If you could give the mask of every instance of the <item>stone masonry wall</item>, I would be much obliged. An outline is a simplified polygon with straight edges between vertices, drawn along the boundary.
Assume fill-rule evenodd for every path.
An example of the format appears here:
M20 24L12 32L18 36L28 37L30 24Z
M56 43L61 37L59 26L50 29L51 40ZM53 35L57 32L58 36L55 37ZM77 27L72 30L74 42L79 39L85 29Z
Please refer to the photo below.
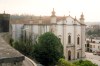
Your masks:
M5 37L4 36L8 35L5 33L6 34L2 34L4 33L0 34L0 66L22 66L23 60L25 59L24 55L23 55L9 45L4 39ZM3 39L3 37L4 37L4 38ZM7 38L7 37L6 36L6 38Z

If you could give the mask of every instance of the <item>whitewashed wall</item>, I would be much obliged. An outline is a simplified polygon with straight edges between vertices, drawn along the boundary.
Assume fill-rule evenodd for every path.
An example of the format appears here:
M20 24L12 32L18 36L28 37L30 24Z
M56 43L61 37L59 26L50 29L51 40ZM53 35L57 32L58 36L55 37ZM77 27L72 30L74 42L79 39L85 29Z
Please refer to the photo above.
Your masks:
M90 43L91 46L92 44L92 49L91 47L92 51L100 51L100 44L96 43ZM95 47L94 48L94 46L95 46Z
M23 28L23 24L13 24L11 25L12 27L12 31L11 29L12 34L12 38L15 40L16 40L20 37L21 31L22 26Z

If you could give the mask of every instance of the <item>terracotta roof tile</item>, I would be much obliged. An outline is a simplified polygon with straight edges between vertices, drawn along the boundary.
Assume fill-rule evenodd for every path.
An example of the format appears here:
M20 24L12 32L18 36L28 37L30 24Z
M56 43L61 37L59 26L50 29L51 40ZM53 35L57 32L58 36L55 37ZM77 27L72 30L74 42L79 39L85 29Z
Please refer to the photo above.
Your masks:
M40 17L38 16L34 17L36 18L32 18L28 19L30 18L26 19L27 18L23 19L15 20L11 19L10 22L12 24L39 24ZM51 17L52 16L43 16L41 17L42 21L42 24L50 24L50 23L51 19L50 21ZM60 20L64 20L69 16L57 16L56 19L57 17L57 22L62 21ZM76 19L79 24L83 25L81 24L83 23L81 23ZM74 19L76 18L74 18L70 16L73 20Z

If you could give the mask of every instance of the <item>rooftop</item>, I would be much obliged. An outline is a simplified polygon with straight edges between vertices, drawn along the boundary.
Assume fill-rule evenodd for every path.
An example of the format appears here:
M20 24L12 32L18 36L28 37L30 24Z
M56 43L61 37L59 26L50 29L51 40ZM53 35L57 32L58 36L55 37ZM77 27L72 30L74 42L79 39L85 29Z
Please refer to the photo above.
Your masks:
M24 59L24 55L23 55L16 50L14 49L7 43L6 42L4 39L3 40L1 36L0 35L0 63L4 62L2 63L7 62L5 63L10 62L14 62L23 61Z

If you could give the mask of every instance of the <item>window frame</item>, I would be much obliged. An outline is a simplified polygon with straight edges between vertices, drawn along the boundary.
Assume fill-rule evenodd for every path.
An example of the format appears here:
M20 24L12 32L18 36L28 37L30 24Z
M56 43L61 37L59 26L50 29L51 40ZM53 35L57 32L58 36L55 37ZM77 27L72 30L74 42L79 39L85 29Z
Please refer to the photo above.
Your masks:
M71 44L71 35L68 35L68 44Z

